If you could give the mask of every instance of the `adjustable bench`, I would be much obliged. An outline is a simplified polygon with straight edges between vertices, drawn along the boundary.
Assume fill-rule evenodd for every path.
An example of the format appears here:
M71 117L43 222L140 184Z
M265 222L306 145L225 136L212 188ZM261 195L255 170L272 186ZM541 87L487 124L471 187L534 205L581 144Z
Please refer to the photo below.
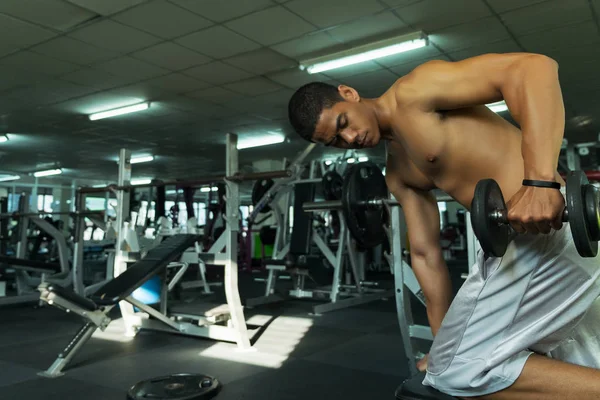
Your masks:
M88 299L58 285L45 283L37 287L41 294L40 299L51 305L82 316L87 321L77 333L66 348L60 354L50 368L44 372L40 373L41 376L54 378L63 375L62 371L98 328L104 331L112 320L108 316L109 311L121 301L125 300L153 316L160 313L130 297L133 292L151 278L161 272L172 262L178 259L185 250L194 245L198 239L198 235L182 234L169 237L147 253L143 259L130 266L125 272L108 282L95 293L92 297Z
M425 386L422 383L425 377L425 371L405 380L402 384L396 391L395 396L397 400L456 400L456 398L442 393L436 390L431 387Z

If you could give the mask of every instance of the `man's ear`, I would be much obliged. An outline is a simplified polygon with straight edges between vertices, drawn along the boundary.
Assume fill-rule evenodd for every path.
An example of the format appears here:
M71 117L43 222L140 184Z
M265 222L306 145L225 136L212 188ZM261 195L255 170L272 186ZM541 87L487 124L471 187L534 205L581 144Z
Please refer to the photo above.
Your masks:
M344 100L352 102L359 102L360 100L360 96L357 91L353 88L345 85L339 85L338 87L338 91Z

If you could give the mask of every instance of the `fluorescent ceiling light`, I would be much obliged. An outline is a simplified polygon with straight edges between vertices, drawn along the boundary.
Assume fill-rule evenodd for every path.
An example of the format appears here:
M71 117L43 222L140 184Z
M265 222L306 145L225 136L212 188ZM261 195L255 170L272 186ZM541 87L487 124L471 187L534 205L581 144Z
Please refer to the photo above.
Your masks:
M366 156L361 156L363 157L359 157L358 160L360 162L365 162L369 160L370 159Z
M204 193L212 191L218 191L218 188L216 187L201 187L200 190L200 192L204 192Z
M135 180L131 180L131 185L141 185L150 184L152 181L152 179L137 179Z
M93 185L92 188L98 188L105 187L108 185L104 184L95 184L97 185Z
M237 148L238 150L262 146L275 144L284 142L285 136L279 133L273 132L268 132L268 134L262 135L257 135L245 137L238 140Z
M301 62L300 68L307 71L309 74L313 74L343 67L408 51L424 47L428 45L428 39L420 32L410 34L379 41L329 55L308 60Z
M7 175L1 174L0 177L0 182L3 182L16 180L20 179L20 176L16 175Z
M153 161L155 156L149 155L145 156L136 156L131 158L130 163L133 164L148 162Z
M1 135L0 138L0 143L3 143L8 141L9 139L7 135Z
M356 159L354 158L349 158L345 161L349 164L355 163L356 161Z
M508 110L508 106L506 105L505 101L501 101L493 103L485 105L492 111L496 113L498 113L503 112Z
M167 194L177 194L177 190L168 190L164 193Z
M146 110L150 107L150 103L146 102L147 103L143 103L125 107L115 109L102 112L96 113L89 115L89 119L93 121L96 120L112 117L125 114Z
M50 170L46 170L34 172L33 175L35 177L42 177L55 175L62 174L62 169L52 169Z
M334 162L331 160L326 160L325 163L326 166L328 166L332 164Z

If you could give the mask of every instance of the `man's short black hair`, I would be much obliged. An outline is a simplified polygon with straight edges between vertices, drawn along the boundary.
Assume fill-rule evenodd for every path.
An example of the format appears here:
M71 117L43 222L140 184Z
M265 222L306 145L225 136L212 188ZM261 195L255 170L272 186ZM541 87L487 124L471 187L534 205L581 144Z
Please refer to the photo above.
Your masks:
M291 124L295 130L300 136L309 141L313 141L312 137L321 113L326 108L330 108L339 102L344 100L335 86L320 82L313 82L300 87L291 98L288 105L288 116Z

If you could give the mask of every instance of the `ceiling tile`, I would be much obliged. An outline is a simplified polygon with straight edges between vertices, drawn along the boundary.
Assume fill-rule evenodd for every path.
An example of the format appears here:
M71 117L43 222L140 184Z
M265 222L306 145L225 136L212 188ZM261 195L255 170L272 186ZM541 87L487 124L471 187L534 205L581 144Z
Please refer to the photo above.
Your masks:
M171 74L151 79L143 82L148 84L153 85L165 90L178 93L190 92L191 91L198 90L210 87L210 84L203 82L179 73Z
M0 54L4 54L8 51L23 47L30 46L49 39L57 35L51 31L23 21L14 18L6 15L0 14Z
M0 65L0 75L3 79L0 79L0 91L1 91L20 86L25 86L32 85L48 80L47 76L40 74L36 74L29 71L25 71L19 68L12 67L10 66ZM0 116L2 113L0 109ZM4 96L0 96L1 99ZM1 125L1 118L0 123Z
M482 0L456 0L450 1L425 0L396 10L396 14L405 22L420 30L428 32L490 16L493 15Z
M190 33L212 25L212 22L179 7L162 0L156 0L138 6L117 15L113 19L130 26L134 27L165 39L169 39Z
M129 77L133 78L136 77L140 80L166 74L170 71L127 56L123 57L117 58L106 62L95 65L95 68L101 69L118 76Z
M114 94L119 96L135 98L140 98L146 100L151 100L159 98L163 94L165 93L165 90L155 85L152 85L146 81L132 84L124 87L116 88L106 91L107 94Z
M69 2L97 13L106 16L116 13L147 1L148 0L66 0Z
M352 65L323 72L323 74L331 79L338 79L360 74L377 70L385 68L380 64L373 61L368 61L357 64Z
M491 43L487 43L472 47L462 50L456 52L448 53L452 60L457 61L476 56L488 53L503 53L518 52L522 51L521 49L513 39L508 39L497 42Z
M271 0L229 0L225 1L217 0L170 0L174 3L195 13L203 16L213 21L222 22L266 8L275 5Z
M66 61L82 65L87 65L117 57L119 53L97 47L65 36L61 36L31 48L32 51Z
M428 61L434 60L438 60L451 61L445 56L440 54L438 56L423 60L410 62L403 64L397 65L390 68L391 71L400 76L406 75L412 71L416 67Z
M501 18L511 32L518 36L548 29L551 29L588 20L592 17L587 0L570 0L567 2L560 0L552 0L515 10L501 15Z
M129 78L121 76L117 76L102 70L90 68L84 68L77 71L61 76L60 79L66 81L100 89L108 89L129 84L139 80L137 77Z
M199 66L183 71L183 73L190 76L213 85L220 85L245 79L252 77L252 74L221 62L217 62L219 61Z
M257 77L225 85L224 84L224 88L228 89L235 92L248 96L256 96L276 91L282 88L280 85L262 77Z
M230 90L219 87L215 87L192 92L187 94L187 96L219 104L222 104L232 100L242 98L243 96Z
M504 26L494 17L490 17L452 27L437 31L436 33L429 35L430 40L446 52L455 51L465 49L484 43L492 42L509 39L510 37Z
M434 46L430 45L424 47L406 52L393 55L377 59L377 63L378 63L386 67L391 67L393 66L430 58L435 57L442 53Z
M330 0L326 1L320 0L294 0L284 5L288 8L310 22L322 28L329 27L361 17L375 13L384 9L382 5L375 0Z
M517 38L527 51L547 54L557 49L574 47L593 44L600 42L600 36L596 24L592 20L562 27L556 29L546 30Z
M260 48L259 44L236 33L222 26L215 26L183 37L176 40L176 42L184 46L217 59L225 58L242 53Z
M29 100L29 102L36 105L47 104L52 104L64 101L68 99L82 96L94 91L95 89L86 87L63 81L56 80L35 84L37 85L16 90L11 92L11 97L20 98L24 100Z
M289 88L296 89L303 85L313 82L318 81L324 81L331 78L321 74L308 74L304 71L297 68L291 68L284 71L277 72L267 75L267 78Z
M96 17L96 14L87 10L59 0L46 0L42 1L34 0L2 0L0 3L0 13L4 13L30 22L50 28L62 31L66 31L76 26Z
M299 17L282 7L274 7L251 14L227 23L226 26L235 31L264 45L270 45L288 40L302 35L315 30L316 28ZM256 28L261 26L261 30Z
M210 61L210 58L171 42L165 42L151 47L132 54L131 56L168 69L175 71L189 68L196 65L204 64Z
M161 39L138 30L110 20L103 20L99 22L85 27L69 34L70 38L71 37L96 46L123 53L127 53L156 44L161 41Z
M259 75L284 69L297 65L297 62L281 55L267 48L250 52L226 59L225 62L239 68Z
M54 76L65 74L76 70L80 68L78 65L55 59L29 51L22 51L0 59L0 64L10 66L27 71L31 71L36 73Z
M324 32L315 32L286 42L271 46L272 49L286 56L297 59L311 58L318 53L331 52L345 48L339 41L333 38L328 34Z
M493 8L495 12L499 13L503 13L509 11L520 8L543 2L549 0L487 0L487 3Z
M395 8L399 8L407 6L421 1L423 0L381 0L382 2L383 3L391 7Z
M376 36L380 36L385 34L385 37L389 37L393 34L402 34L401 30L406 30L406 24L391 12L384 12L372 16L368 16L355 21L342 24L332 29L328 30L328 33L337 39L346 43L350 42L370 40Z

